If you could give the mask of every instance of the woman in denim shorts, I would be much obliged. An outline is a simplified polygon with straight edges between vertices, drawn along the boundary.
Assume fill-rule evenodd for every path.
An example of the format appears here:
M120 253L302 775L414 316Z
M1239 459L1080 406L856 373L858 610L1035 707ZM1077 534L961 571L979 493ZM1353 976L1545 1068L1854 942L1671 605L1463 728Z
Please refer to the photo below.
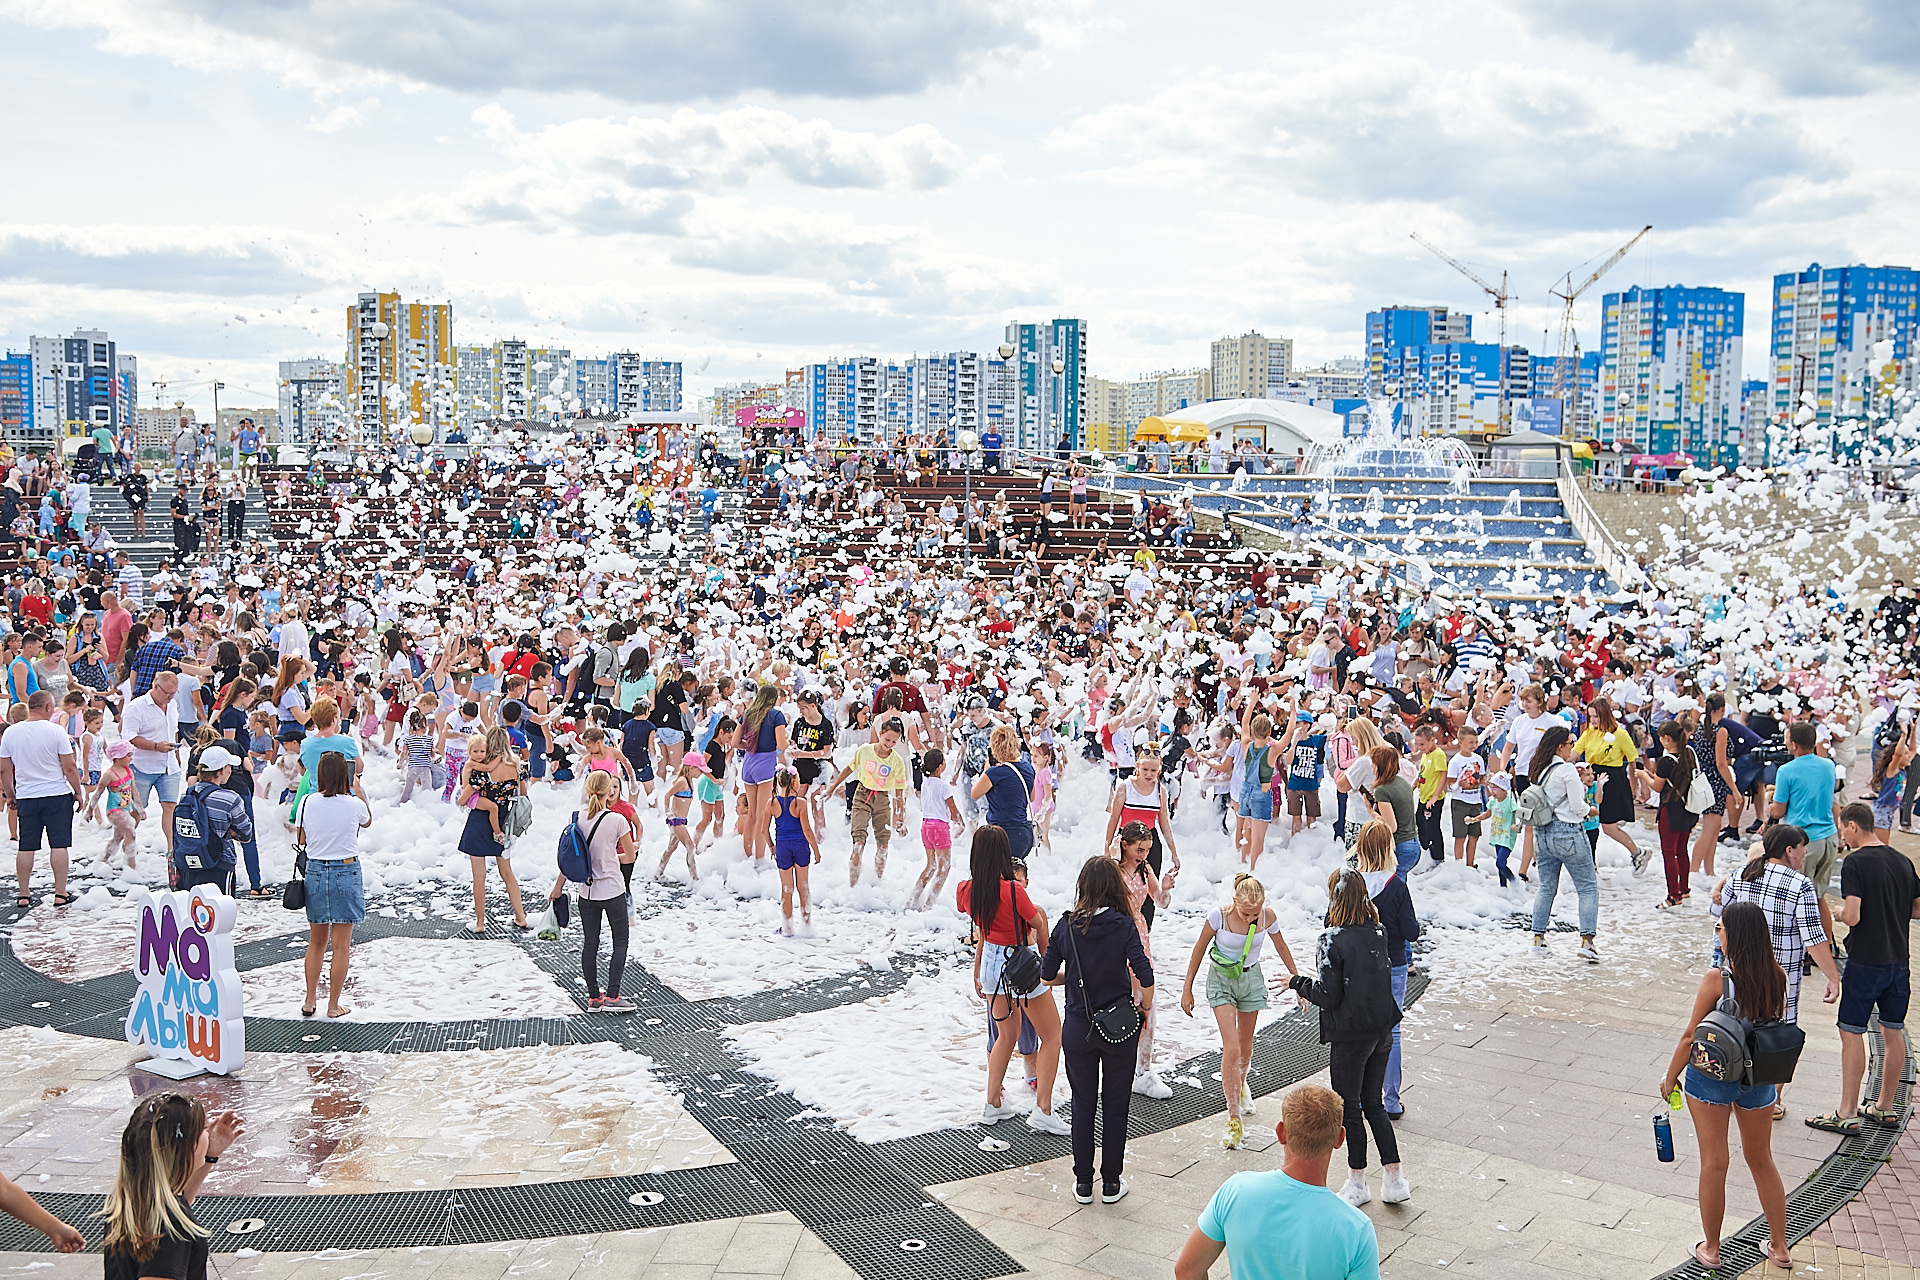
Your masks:
M315 1017L321 961L329 943L332 950L327 1017L338 1019L351 1011L340 1003L348 970L353 925L365 919L365 903L358 847L359 831L372 823L370 809L346 758L336 751L323 754L317 768L317 789L304 798L299 809L297 834L306 851L306 879L309 940L305 956L306 995L301 1016Z
M1780 1019L1784 1015L1787 977L1774 956L1766 914L1753 903L1737 902L1727 906L1716 927L1723 964L1706 972L1700 983L1693 1007L1660 1086L1662 1100L1668 1099L1682 1081L1700 1152L1698 1195L1705 1238L1693 1248L1695 1262L1709 1270L1718 1269L1730 1155L1728 1137L1730 1122L1737 1118L1743 1152L1769 1228L1769 1258L1777 1266L1791 1266L1786 1237L1786 1201L1784 1187L1770 1147L1777 1087L1714 1079L1692 1064L1694 1029L1715 1007L1757 1023Z

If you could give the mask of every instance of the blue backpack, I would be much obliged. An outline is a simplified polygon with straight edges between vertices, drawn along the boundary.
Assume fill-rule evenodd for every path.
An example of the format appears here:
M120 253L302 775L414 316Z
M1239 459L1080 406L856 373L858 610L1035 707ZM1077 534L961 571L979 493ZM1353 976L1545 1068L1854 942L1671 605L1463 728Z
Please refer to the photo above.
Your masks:
M583 837L579 825L579 813L575 810L559 836L557 854L558 871L567 881L584 885L590 881L592 874L588 847L600 824L609 811L603 812Z
M175 808L173 826L173 859L182 871L231 870L235 864L233 852L223 834L215 832L205 795L212 789L208 784L196 782L188 788Z

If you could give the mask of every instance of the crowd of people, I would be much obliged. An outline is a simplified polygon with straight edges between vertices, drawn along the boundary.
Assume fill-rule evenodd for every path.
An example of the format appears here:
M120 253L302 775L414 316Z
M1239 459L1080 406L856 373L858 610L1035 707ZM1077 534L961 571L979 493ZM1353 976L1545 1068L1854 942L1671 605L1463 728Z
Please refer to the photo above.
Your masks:
M881 529L868 560L801 555L802 536L877 485L837 454L798 472L766 449L736 465L685 439L638 458L620 441L590 438L475 456L466 466L263 479L277 520L333 529L332 554L295 559L265 541L225 541L185 574L143 572L36 529L10 589L0 796L18 844L17 907L28 908L43 846L56 910L71 904L75 820L112 831L95 860L103 875L204 883L279 902L260 855L260 834L280 823L300 840L309 937L305 1015L342 1016L352 925L366 914L357 833L394 806L453 805L472 880L473 933L486 934L496 874L516 928L560 933L579 914L589 1013L632 1014L623 990L636 869L690 881L737 864L778 872L784 937L814 931L814 875L906 887L904 910L950 902L971 922L974 990L989 1023L982 1124L1013 1118L1072 1139L1077 1199L1095 1195L1095 1100L1103 1114L1098 1194L1122 1197L1128 1096L1169 1097L1153 1055L1155 1021L1206 1002L1218 1027L1229 1148L1257 1106L1246 1075L1261 1011L1282 994L1318 1012L1335 1099L1296 1090L1280 1125L1290 1179L1320 1171L1344 1128L1348 1205L1366 1204L1370 1133L1387 1203L1411 1198L1392 1124L1403 1112L1400 1022L1421 925L1420 878L1445 864L1532 898L1532 950L1546 957L1563 872L1575 895L1579 961L1602 963L1599 868L1662 862L1661 907L1720 916L1727 943L1701 997L1737 984L1749 1016L1792 1018L1803 964L1826 974L1848 1049L1839 1106L1807 1122L1843 1134L1886 1119L1890 1098L1858 1106L1869 1006L1896 1053L1906 999L1905 860L1880 853L1892 826L1910 830L1920 699L1912 671L1916 602L1899 586L1870 613L1805 589L1737 577L1703 600L1652 584L1607 603L1563 591L1529 601L1468 597L1408 581L1387 564L1297 570L1253 552L1201 574L1155 557L1144 538L1111 561L1028 555L1008 577L965 570L952 550L972 529ZM1702 1142L1703 1265L1718 1254L1708 1172L1724 1178L1730 1107L1772 1221L1780 1199L1755 1162L1778 1091L1708 1089L1679 1057L1660 1093L1684 1085ZM1232 852L1232 880L1215 881L1174 999L1155 999L1154 923L1181 884L1181 844ZM515 502L537 514L501 537L476 527L443 570L412 555L401 517L531 477ZM1286 938L1260 873L1323 832L1348 848L1311 910L1319 936ZM578 878L510 855L538 795L560 790L584 854ZM770 522L728 529L710 494L739 476L792 497ZM1260 1191L1218 1197L1181 1266L1198 1275ZM1060 855L1083 859L1056 919L1028 894L1029 869ZM238 1126L197 1112L178 1128L209 1152ZM1715 851L1752 842L1753 861L1722 878ZM1086 471L1066 469L1074 508L1042 518L1082 519ZM1055 1114L1054 1081L1064 1058L1072 1120ZM632 552L684 551L688 571ZM1095 797L1090 813L1064 811L1068 791ZM912 447L875 465L919 467ZM956 848L967 875L946 897ZM1017 1053L1029 1087L1003 1079ZM1052 852L1068 826L1079 855ZM74 491L57 470L42 491Z

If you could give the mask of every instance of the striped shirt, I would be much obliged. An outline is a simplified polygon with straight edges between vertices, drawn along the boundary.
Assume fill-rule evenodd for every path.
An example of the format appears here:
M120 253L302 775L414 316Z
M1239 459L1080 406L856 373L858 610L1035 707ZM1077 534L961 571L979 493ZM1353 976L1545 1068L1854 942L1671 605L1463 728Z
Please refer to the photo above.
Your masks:
M432 736L428 734L415 734L409 733L403 737L407 763L410 768L430 768L432 761Z

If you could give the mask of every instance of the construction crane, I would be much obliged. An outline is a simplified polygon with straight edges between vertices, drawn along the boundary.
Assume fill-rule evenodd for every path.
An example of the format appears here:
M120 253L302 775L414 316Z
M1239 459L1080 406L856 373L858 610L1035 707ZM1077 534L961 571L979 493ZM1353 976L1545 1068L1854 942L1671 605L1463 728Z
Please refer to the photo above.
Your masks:
M1552 397L1562 403L1563 430L1572 427L1574 415L1570 410L1578 393L1577 367L1579 356L1578 344L1574 331L1574 307L1579 298L1605 274L1621 261L1653 228L1649 223L1606 259L1576 286L1569 271L1560 288L1549 289L1551 295L1562 300L1563 305Z
M1504 270L1498 289L1465 265L1414 231L1410 237L1487 292L1493 299L1498 321L1499 389L1498 421L1502 430L1506 430L1508 422L1508 408L1507 363L1505 337L1506 327L1506 308L1512 296L1508 288L1508 275Z

